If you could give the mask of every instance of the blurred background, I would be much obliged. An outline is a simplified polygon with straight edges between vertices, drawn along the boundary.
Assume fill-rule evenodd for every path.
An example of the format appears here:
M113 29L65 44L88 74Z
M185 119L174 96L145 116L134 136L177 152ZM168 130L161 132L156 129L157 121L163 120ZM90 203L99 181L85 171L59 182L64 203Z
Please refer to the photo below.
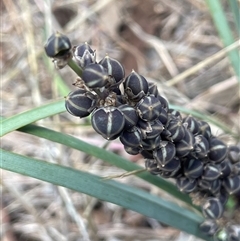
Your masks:
M217 119L238 136L240 132L239 106L239 86L232 66L226 54L220 54L224 47L213 22L208 8L204 0L178 0L174 1L156 0L71 0L67 1L9 0L2 0L0 5L1 13L1 102L1 116L8 117L63 97L75 88L71 85L76 81L76 74L68 67L57 71L53 63L46 56L43 47L47 39L53 32L58 31L68 36L74 46L87 41L96 52L98 62L107 54L123 63L127 76L133 69L158 85L160 93L173 104L200 111ZM1 241L80 241L84 240L101 241L139 241L198 240L193 237L144 216L109 203L103 202L92 197L10 172L1 171L1 214L2 220ZM83 170L99 175L106 176L121 174L123 171L87 155L51 142L18 132L13 132L3 137L1 144L4 149ZM66 113L39 121L39 125L79 137L83 140L117 153L140 165L145 165L141 156L128 156L119 141L115 140L110 143L95 134L88 119L81 120ZM173 199L162 191L139 179L131 176L117 180L133 185L170 200ZM221 0L228 23L236 41L239 37L234 25L234 17L227 0ZM226 135L219 127L211 126L214 133L228 144L236 144L231 135Z

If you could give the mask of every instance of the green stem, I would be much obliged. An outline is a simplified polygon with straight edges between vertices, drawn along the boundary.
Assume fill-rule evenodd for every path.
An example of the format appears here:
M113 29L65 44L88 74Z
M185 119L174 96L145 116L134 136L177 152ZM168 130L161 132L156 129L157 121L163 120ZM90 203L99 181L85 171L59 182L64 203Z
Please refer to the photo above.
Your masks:
M75 61L72 60L74 59L70 59L68 63L68 66L80 77L82 77L83 69L77 65Z

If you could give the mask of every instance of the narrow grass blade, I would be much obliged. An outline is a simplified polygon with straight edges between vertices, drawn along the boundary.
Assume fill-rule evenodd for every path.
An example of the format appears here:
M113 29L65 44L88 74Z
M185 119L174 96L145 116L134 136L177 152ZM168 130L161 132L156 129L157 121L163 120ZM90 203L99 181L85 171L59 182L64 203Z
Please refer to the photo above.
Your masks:
M234 18L234 21L238 35L239 37L240 29L240 17L239 2L238 4L237 0L228 0L229 4L230 4L231 10L233 14Z
M132 210L153 218L159 221L199 237L204 238L204 240L210 240L202 235L199 230L199 224L203 221L202 217L175 204L152 195L142 190L111 180L104 181L101 177L67 167L54 164L9 152L2 150L1 156L2 156L1 168L10 171L18 173L44 181L90 195L102 200L117 204L127 209L131 209Z
M0 136L1 137L6 134L21 127L47 117L55 115L63 112L66 111L64 104L64 100L62 99L34 108L8 118L1 120Z
M77 150L82 151L92 156L94 156L109 163L122 169L128 171L140 170L143 168L113 153L106 150L89 144L74 137L42 127L37 126L33 125L29 125L19 129L19 131L40 137L54 142L59 143ZM161 178L152 175L146 171L147 172L143 172L136 174L136 175L144 180L157 186L161 189L167 192L178 199L183 201L192 206L191 200L188 195L182 193L178 191L178 189L174 185L167 181Z
M221 1L217 0L205 0L209 8L212 17L216 27L224 45L224 46L228 46L234 42L234 38L229 26L225 15L223 9L221 5ZM239 56L238 51L234 50L232 50L232 51L228 53L230 61L235 72L236 76L238 76L238 79L240 83L240 79L239 60Z

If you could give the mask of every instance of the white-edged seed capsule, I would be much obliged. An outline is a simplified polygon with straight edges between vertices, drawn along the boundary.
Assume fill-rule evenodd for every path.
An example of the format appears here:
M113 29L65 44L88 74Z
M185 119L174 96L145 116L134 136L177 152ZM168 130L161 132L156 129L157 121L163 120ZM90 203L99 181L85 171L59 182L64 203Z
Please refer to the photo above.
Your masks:
M112 76L115 80L117 84L119 82L124 78L125 74L125 71L121 63L115 59L111 58L107 55L98 63L100 64L107 70L108 74Z
M201 222L200 229L201 231L206 234L211 236L214 235L218 228L218 226L215 220L209 219L205 220L202 224Z
M134 125L135 127L137 123L139 119L139 118L135 109L135 108L132 107L127 104L123 104L123 105L118 106L118 108L123 114L125 118L125 124L124 129L126 130L132 128Z
M68 37L58 32L54 33L48 38L48 39L45 45L44 44L45 51L47 55L48 56L52 58L62 58L67 55L71 49L72 46L70 41Z
M225 158L219 165L221 172L221 178L224 178L230 175L233 169L233 165L231 163L228 158ZM239 173L240 175L240 170Z
M184 175L189 178L195 179L201 176L203 172L203 163L198 159L192 158L188 158L190 159L185 160L183 164L184 170Z
M225 189L230 195L240 193L240 175L236 176L230 177L228 177L224 179L223 180L223 184L222 184Z
M199 135L195 136L195 141L194 148L195 154L198 158L202 158L206 157L209 151L209 143L207 139L202 135Z
M94 63L96 63L96 52L92 50L92 49L88 43L86 41L85 43L81 45L75 46L73 51L73 55L76 61L80 67L84 68L88 65Z
M211 163L208 163L204 165L204 167L202 175L202 179L209 181L213 181L220 177L221 173L221 170L219 166L217 165L215 165Z
M148 93L154 95L156 97L159 95L157 85L155 83L151 82L149 82L149 88Z
M172 172L177 170L181 167L181 163L179 158L175 157L170 161L166 164L167 165L161 166L159 164L159 168L165 172Z
M141 131L136 127L132 127L131 129L125 130L122 132L119 139L123 145L125 145L129 147L140 147L142 138L141 133Z
M181 178L177 178L176 184L179 190L184 193L190 193L197 189L197 183L196 179L190 179L186 177L179 177Z
M195 118L191 116L188 116L183 119L183 123L186 123L187 125L187 129L189 129L194 135L198 134L200 130L198 122Z
M129 76L127 76L123 84L124 86L125 92L130 100L134 101L138 101L145 96L148 92L149 87L148 84L147 80L141 75L140 75L133 70Z
M179 141L175 143L176 151L176 155L181 158L186 156L194 149L195 139L192 133L187 129L185 129L185 133L184 138Z
M140 118L145 121L153 121L158 118L160 114L162 109L160 101L153 95L147 95L149 96L144 96L138 103L136 106L136 109L138 113Z
M240 162L238 162L232 165L232 174L235 175L240 175Z
M109 107L101 107L94 111L92 115L91 120L92 126L96 132L103 136L105 139L110 140L116 139L120 135L123 130L125 123L125 119L123 113L115 107L111 106L107 106Z
M96 107L97 102L96 97L96 96L91 93L91 92L84 89L78 89L76 90L71 92L66 96L65 101L65 106L67 111L71 114L78 117L82 118L88 116Z
M159 121L165 126L167 124L168 120L168 116L167 112L163 107L161 111L161 112L158 118Z
M202 179L198 179L197 182L199 190L204 191L209 191L211 190L212 182L213 181L209 181Z
M148 171L152 174L154 175L158 175L162 172L161 171L158 167L156 161L152 159L146 159L145 162L145 166L147 170Z
M155 96L157 97L161 104L163 109L167 112L168 112L169 108L169 104L167 100L162 96L160 95Z
M183 120L183 119L180 112L174 109L169 109L168 111L169 119L177 119L181 121Z
M161 142L161 138L162 137L158 136L157 137L149 139L143 139L142 138L141 145L144 150L154 150L158 148L159 148Z
M170 119L166 127L166 128L171 134L170 138L171 140L172 141L177 142L183 139L185 135L185 128L182 123L182 121L177 118L175 119Z
M208 123L204 121L200 120L202 121L198 121L199 129L199 134L202 135L208 140L210 139L212 135L211 133L211 129Z
M169 162L175 157L176 153L175 145L171 142L167 141L161 141L159 148L154 151L153 154L155 159L159 164L159 165L163 166L167 164Z
M209 159L215 162L215 163L219 163L226 158L227 154L227 146L220 140L218 138L212 137L209 141L209 151L208 155Z
M240 162L240 147L238 146L229 146L228 149L228 157L232 163L235 163Z
M99 64L89 64L84 70L82 75L82 79L88 88L101 88L107 85L109 77L108 74L103 66Z
M150 124L151 130L150 132L146 132L144 136L146 140L147 139L152 139L157 137L160 136L160 135L164 128L161 122L158 119L152 122L146 122Z
M205 217L209 219L218 219L222 216L223 212L223 206L220 200L217 198L209 197L203 205L202 208L202 212L204 216Z

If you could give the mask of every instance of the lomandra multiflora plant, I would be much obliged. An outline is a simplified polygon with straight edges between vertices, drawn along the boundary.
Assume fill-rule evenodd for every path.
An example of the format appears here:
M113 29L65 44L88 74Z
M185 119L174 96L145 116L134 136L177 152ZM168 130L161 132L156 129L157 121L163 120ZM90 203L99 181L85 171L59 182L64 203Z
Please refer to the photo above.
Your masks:
M88 43L73 47L68 37L57 32L50 37L45 46L46 54L53 59L56 66L61 69L67 64L71 66L72 60L79 67L75 70L79 76L74 84L76 89L68 94L65 99L65 108L71 115L82 118L91 115L91 123L94 130L104 138L110 141L119 138L127 153L134 155L140 154L144 157L146 169L153 175L158 175L164 178L171 178L175 180L176 185L180 191L189 194L194 204L200 206L205 220L200 226L201 231L220 240L236 241L240 240L240 148L236 146L229 146L212 134L208 123L190 116L183 116L180 112L170 108L167 100L159 93L156 85L134 70L127 77L121 63L107 55L100 61L96 62L96 53Z

